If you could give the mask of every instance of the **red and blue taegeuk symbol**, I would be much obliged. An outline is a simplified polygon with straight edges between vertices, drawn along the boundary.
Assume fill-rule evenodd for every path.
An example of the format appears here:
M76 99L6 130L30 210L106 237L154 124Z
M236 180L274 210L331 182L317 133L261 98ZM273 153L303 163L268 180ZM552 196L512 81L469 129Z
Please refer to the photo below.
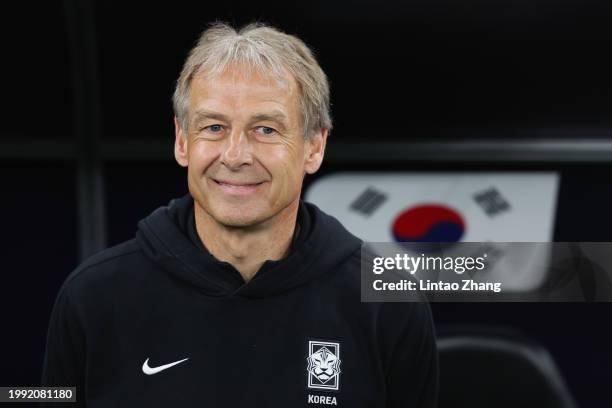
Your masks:
M436 204L421 204L402 211L395 219L392 224L392 232L396 241L401 242L458 242L464 234L466 225L461 215L455 210L447 206Z

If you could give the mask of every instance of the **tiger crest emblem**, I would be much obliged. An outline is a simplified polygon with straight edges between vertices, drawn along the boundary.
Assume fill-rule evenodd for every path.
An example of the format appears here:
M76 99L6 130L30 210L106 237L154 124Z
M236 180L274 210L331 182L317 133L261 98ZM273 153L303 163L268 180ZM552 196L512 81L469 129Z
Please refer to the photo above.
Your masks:
M339 348L339 343L328 343L311 341L309 344L309 355L307 359L308 364L307 369L309 376L308 384L310 388L333 389L338 390L339 378L341 371L340 367Z

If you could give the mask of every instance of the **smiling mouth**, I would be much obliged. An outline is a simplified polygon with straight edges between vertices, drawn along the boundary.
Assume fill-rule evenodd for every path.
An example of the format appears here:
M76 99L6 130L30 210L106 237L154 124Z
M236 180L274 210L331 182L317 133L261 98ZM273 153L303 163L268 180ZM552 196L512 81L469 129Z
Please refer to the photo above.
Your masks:
M244 183L232 182L224 181L213 179L217 184L225 186L236 187L247 187L256 186L261 184L264 182L250 183Z
M256 191L258 187L265 182L251 183L244 183L224 181L213 179L216 185L217 185L225 192L229 194L236 195L244 195L252 193Z

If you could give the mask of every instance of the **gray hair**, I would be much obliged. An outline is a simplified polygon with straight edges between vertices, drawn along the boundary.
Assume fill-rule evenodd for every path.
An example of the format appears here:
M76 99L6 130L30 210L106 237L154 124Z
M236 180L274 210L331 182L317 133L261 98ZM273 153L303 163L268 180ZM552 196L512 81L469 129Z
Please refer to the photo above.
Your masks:
M325 74L317 62L312 52L304 42L295 36L284 33L272 27L259 23L252 23L238 30L224 23L214 23L202 33L196 46L191 50L178 79L172 99L174 112L185 134L188 130L188 111L189 89L191 81L196 74L204 72L211 77L222 73L233 64L244 65L261 73L272 76L280 80L286 77L287 71L296 81L300 90L300 103L304 136L308 137L320 129L331 129L329 85Z

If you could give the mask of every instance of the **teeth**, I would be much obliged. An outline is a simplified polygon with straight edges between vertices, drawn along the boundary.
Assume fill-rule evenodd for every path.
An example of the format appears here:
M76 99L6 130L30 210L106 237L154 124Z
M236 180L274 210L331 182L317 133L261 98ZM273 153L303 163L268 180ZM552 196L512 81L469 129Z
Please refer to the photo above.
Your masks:
M232 184L228 183L218 182L219 184L234 187L245 187L254 186L260 183L241 184Z

